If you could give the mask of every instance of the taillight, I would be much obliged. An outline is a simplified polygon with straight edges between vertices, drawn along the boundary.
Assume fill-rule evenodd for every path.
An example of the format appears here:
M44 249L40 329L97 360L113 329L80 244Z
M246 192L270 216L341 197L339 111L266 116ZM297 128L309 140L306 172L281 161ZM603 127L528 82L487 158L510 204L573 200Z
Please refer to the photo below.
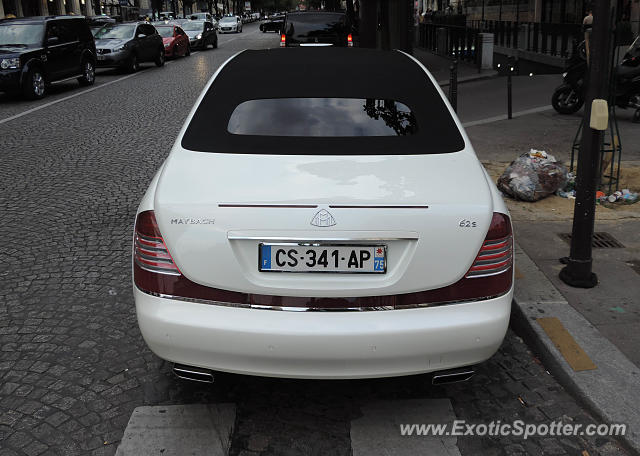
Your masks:
M467 273L465 278L479 278L503 273L511 269L512 264L513 252L511 226L509 219L506 215L498 213L494 213L488 233L482 246L473 264Z
M280 47L285 47L286 45L286 36L285 34L281 34Z
M161 274L180 275L180 271L175 264L160 233L153 211L144 211L138 215L135 226L134 255L134 262L141 268L151 272Z
M348 34L347 39L347 43L348 47L353 47L353 39L352 34Z
M508 216L500 213L494 213L488 232L477 256L468 272L459 280L451 285L440 288L398 295L338 298L258 295L219 289L202 285L191 281L181 273L173 261L160 232L153 211L145 211L138 215L135 228L134 261L134 283L140 290L154 295L215 303L226 303L239 306L254 305L261 308L278 307L335 309L354 308L394 308L399 309L408 307L438 305L459 302L469 302L495 298L503 295L511 289L512 283L513 253L511 224Z

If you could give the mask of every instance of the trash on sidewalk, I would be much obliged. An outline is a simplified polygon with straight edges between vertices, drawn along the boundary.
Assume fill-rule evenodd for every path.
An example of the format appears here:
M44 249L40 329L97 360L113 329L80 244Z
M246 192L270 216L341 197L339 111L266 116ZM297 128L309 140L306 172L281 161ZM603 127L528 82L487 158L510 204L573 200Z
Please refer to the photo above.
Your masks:
M601 191L597 191L595 195L597 203L601 204L608 203L615 203L617 202L631 204L638 201L638 193L632 192L628 189L625 189L613 192L610 196ZM575 199L576 192L575 189L569 189L569 184L563 189L556 190L556 195L564 198Z
M601 192L596 193L596 198L597 202L601 204L610 203L623 203L632 204L638 201L638 192L632 192L628 189L622 189L624 190L614 192L608 196Z
M533 202L541 199L561 189L565 189L567 185L569 174L564 166L556 160L554 156L543 151L532 149L528 152L521 155L509 165L497 181L498 188L504 193L516 199Z

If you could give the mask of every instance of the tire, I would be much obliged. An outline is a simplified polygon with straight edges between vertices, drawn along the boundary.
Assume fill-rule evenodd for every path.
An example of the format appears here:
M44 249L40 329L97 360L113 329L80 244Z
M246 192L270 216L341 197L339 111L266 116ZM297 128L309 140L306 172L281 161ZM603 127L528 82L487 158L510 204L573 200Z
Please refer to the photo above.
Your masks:
M216 34L215 39L213 45L213 47L215 50L218 46L218 39Z
M633 115L632 120L633 123L640 123L640 109L636 109L636 110Z
M46 94L46 88L47 86L44 73L40 68L36 67L30 69L27 74L25 79L25 83L23 87L23 94L25 98L32 100L42 99Z
M137 55L134 52L131 57L128 64L127 68L128 72L133 73L137 72L140 68L140 66Z
M165 62L165 58L164 49L161 49L159 53L155 59L155 61L154 61L157 67L161 67L164 66Z
M191 51L190 44L189 45L188 43L187 48L184 55L186 56L190 56L191 55Z
M95 66L93 62L89 59L85 59L82 63L82 76L78 78L78 81L81 86L89 86L94 84L95 80Z
M552 106L559 114L572 114L578 111L584 103L584 99L582 93L576 92L570 85L562 85L555 90L552 97Z

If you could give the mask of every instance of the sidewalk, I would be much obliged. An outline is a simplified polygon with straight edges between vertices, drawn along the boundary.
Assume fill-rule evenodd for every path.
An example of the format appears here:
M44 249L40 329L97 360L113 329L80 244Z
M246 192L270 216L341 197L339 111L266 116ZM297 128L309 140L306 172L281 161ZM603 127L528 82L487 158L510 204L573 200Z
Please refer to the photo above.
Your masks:
M609 208L597 206L595 232L608 234L618 246L593 248L593 267L600 283L593 289L572 288L560 281L557 275L563 266L558 258L569 255L569 242L560 236L572 233L573 201L553 195L533 204L504 198L512 213L516 243L516 287L512 316L513 325L543 360L545 366L577 397L599 417L606 422L628 424L627 433L623 440L633 451L640 452L640 412L636 399L640 394L640 203ZM500 121L467 128L467 132L481 160L494 180L516 156L533 148L546 150L567 164L572 140L581 116L561 116L552 111L528 115L508 121ZM619 118L623 148L622 163L623 185L640 191L640 128L623 116ZM549 319L561 324L570 337L548 330Z
M450 79L450 67L452 64L452 59L437 55L421 48L413 48L413 56L423 64L432 74L440 86L448 86ZM482 79L498 76L498 72L493 70L483 70L479 72L477 66L471 64L463 61L458 61L458 83L462 83Z

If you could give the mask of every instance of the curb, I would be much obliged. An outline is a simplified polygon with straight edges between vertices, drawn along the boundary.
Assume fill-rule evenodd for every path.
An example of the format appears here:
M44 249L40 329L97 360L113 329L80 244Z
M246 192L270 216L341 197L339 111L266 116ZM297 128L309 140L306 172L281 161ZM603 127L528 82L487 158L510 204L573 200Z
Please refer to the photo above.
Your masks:
M489 71L489 72L458 78L458 85L470 82L474 82L494 78L499 76L499 73L496 71ZM450 85L448 78L447 80L437 81L438 85L441 87L445 87Z
M544 364L560 383L590 411L605 423L623 423L627 425L626 434L617 438L634 454L640 455L640 411L636 404L636 399L640 394L640 369L636 366L578 312L572 307L538 267L516 243L515 247L515 262L517 269L512 310L512 326L525 340L532 350L538 354ZM574 371L536 320L541 317L557 317L598 368L594 370Z

